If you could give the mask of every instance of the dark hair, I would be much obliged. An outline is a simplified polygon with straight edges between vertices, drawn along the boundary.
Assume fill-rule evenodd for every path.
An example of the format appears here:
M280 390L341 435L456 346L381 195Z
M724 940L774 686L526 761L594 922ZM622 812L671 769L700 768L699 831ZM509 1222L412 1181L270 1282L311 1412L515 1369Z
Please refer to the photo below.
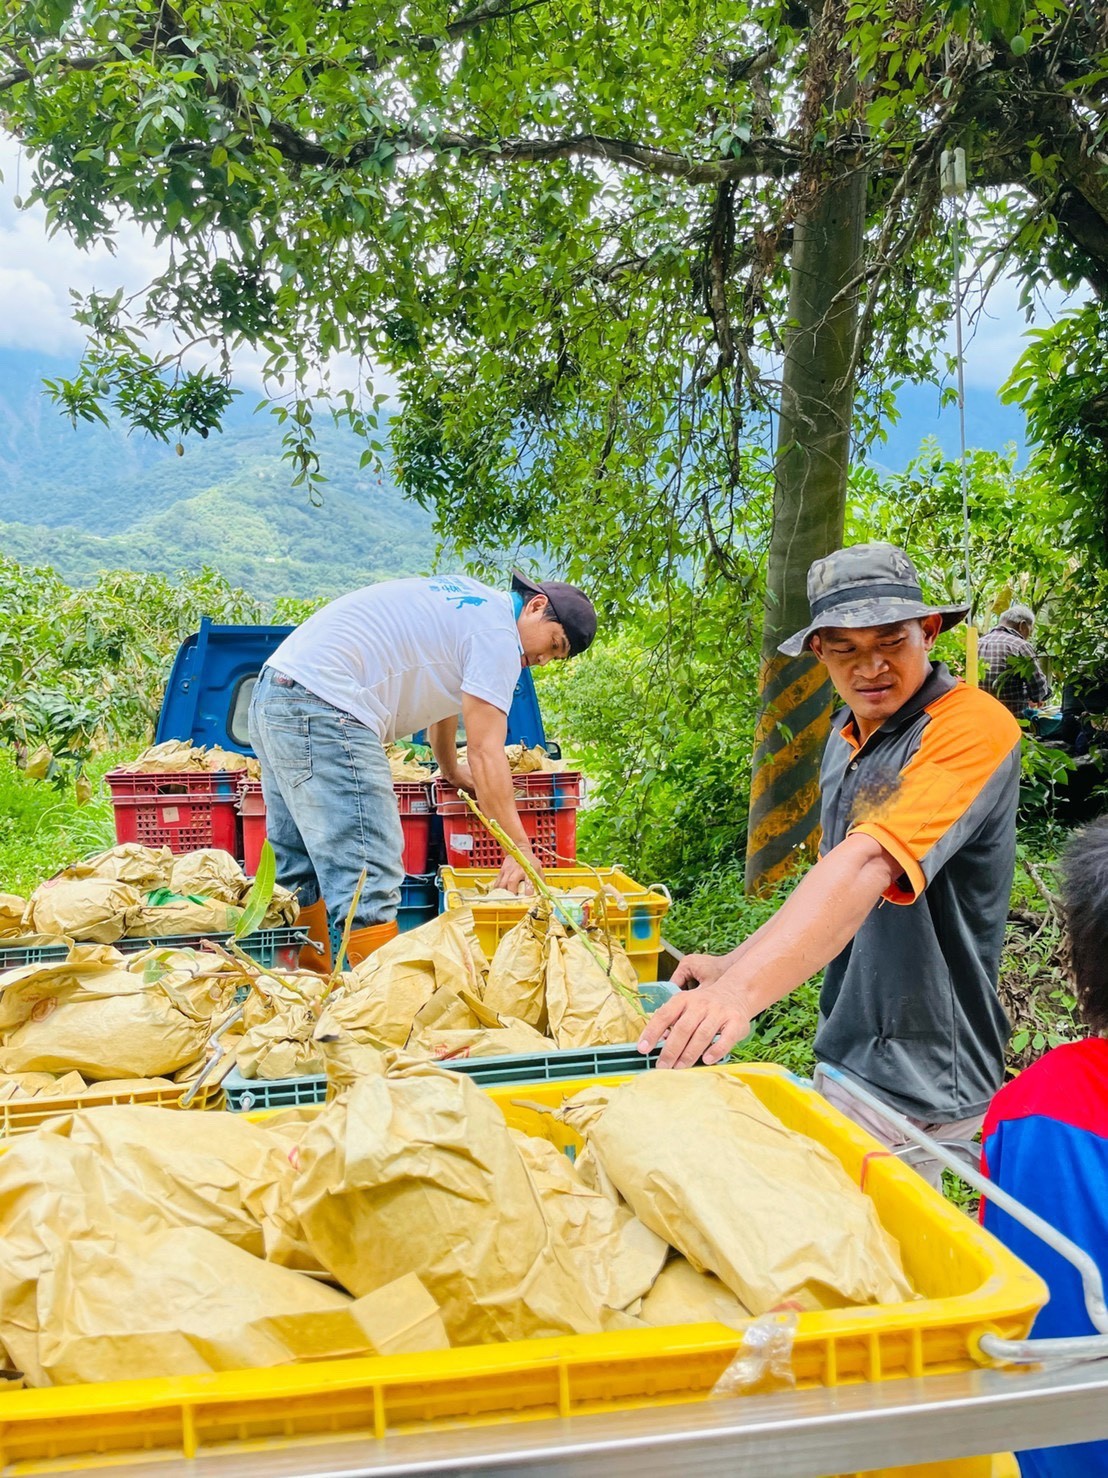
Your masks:
M1064 884L1063 901L1069 937L1071 967L1075 983L1079 1014L1090 1031L1099 1035L1108 1035L1108 816L1085 827L1069 843L1063 861Z

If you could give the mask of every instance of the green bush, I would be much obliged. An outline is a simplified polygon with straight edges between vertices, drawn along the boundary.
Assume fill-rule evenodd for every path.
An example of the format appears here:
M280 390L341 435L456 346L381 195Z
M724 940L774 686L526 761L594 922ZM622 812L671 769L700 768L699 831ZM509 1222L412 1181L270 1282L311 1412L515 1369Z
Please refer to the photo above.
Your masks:
M112 804L100 782L105 771L122 762L123 756L100 754L87 766L87 775L92 784L92 800L80 805L72 788L62 789L31 779L18 769L13 751L0 747L0 891L15 893L25 897L40 883L70 862L115 844Z

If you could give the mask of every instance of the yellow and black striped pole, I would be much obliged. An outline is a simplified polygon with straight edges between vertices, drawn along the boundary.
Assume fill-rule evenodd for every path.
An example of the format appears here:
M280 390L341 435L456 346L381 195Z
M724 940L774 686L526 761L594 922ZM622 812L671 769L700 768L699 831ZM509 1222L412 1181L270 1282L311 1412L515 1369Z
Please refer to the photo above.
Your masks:
M760 708L756 725L746 866L746 891L753 894L769 893L805 856L814 857L820 840L820 765L836 696L823 667L809 652L796 659L779 655L763 661L760 674Z

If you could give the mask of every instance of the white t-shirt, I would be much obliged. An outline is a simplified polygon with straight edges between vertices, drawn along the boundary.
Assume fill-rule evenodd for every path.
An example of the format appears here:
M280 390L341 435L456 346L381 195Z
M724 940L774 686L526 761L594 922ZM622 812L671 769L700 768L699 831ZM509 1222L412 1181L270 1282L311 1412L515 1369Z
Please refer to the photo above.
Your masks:
M461 711L463 692L483 699L507 714L520 676L522 650L511 596L462 575L392 580L343 595L315 613L285 639L266 664L293 679L325 701L359 719L387 743Z

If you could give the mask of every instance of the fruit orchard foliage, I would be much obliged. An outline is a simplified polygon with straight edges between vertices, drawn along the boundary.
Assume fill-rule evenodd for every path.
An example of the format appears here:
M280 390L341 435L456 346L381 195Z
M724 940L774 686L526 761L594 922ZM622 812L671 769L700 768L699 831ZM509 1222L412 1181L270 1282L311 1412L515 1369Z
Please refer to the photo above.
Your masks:
M538 675L546 729L589 774L591 801L578 818L581 853L592 860L619 860L645 881L662 879L685 895L713 868L735 868L745 848L750 759L756 711L756 674L761 614L761 571L771 495L768 479L752 483L746 511L751 540L745 563L746 585L717 578L694 589L683 588L664 606L624 623L615 636L602 635L587 656ZM983 631L1014 600L1028 602L1041 614L1035 643L1051 661L1056 683L1084 665L1090 645L1103 640L1103 622L1087 619L1088 572L1072 551L1072 503L1042 471L1014 468L1014 457L976 450L968 461L976 620ZM856 470L848 495L847 539L885 538L905 545L917 560L926 591L942 604L962 599L963 571L960 468L927 446L904 473L882 478L867 469ZM941 636L937 655L964 674L964 627ZM1024 776L1040 788L1047 782L1040 772L1053 752L1028 743Z
M92 751L111 745L149 743L171 663L182 640L197 629L202 615L226 623L261 621L262 607L211 570L175 579L122 572L104 573L90 590L72 590L51 569L24 567L0 557L0 736L25 763L30 756L34 773L59 783L79 774Z
M981 251L1038 279L1108 283L1108 181L1097 138L1106 86L1103 7L1049 0L868 0L628 0L613 10L574 0L482 0L478 3L284 0L25 0L3 31L0 109L33 158L32 198L79 244L109 237L120 212L174 243L171 263L136 303L101 294L77 305L91 345L83 370L54 389L71 415L97 418L109 407L164 439L207 434L226 407L228 352L245 343L262 349L298 477L314 483L316 394L328 355L349 354L392 375L406 403L395 441L404 487L435 510L441 533L470 549L537 548L620 603L704 559L742 580L743 444L775 404L792 226L846 149L869 181L865 272L854 366L863 378L862 432L887 408L897 379L930 377L951 307L950 266L937 176L941 149L966 145ZM169 324L184 342L213 345L202 372L158 359L142 333ZM335 401L377 456L379 399L370 390ZM813 14L830 42L811 47Z

